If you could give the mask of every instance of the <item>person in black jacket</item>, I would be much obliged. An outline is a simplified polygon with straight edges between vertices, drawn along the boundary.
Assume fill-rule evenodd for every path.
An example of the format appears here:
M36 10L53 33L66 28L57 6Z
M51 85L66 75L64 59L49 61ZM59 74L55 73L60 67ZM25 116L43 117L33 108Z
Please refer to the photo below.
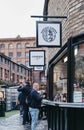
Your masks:
M31 92L29 96L30 98L29 111L31 115L31 130L35 130L35 127L37 123L38 117L39 109L41 105L42 98L39 94L38 92L39 88L39 84L38 83L34 83L33 86L33 90L32 88Z
M29 82L29 81L24 82L27 84L22 87L22 85L19 86L18 91L21 92L22 92L22 98L21 103L23 106L23 121L22 125L25 125L27 121L28 123L29 121L29 115L28 110L29 112L29 106L26 102L26 98L29 94L31 91L31 86Z

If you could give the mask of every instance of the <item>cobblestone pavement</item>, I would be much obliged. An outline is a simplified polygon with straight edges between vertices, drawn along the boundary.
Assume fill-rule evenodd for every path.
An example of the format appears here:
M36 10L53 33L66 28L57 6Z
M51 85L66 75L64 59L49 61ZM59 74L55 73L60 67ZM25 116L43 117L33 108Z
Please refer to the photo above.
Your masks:
M26 124L24 127L22 124L22 118L19 114L15 114L17 115L14 115L8 118L2 119L0 121L0 130L30 130L30 125ZM36 127L36 130L48 130L47 125L47 121L45 120L38 120L38 123Z

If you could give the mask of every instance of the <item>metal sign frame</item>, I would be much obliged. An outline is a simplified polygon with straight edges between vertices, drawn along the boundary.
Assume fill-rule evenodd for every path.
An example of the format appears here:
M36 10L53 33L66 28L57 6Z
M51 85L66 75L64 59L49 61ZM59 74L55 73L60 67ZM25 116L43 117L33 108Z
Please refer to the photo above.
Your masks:
M61 47L62 45L62 27L61 22L57 21L36 21L36 43L37 47Z
M29 53L29 65L32 66L45 66L45 50L30 50Z
M37 71L43 71L44 67L42 66L34 66L34 70Z

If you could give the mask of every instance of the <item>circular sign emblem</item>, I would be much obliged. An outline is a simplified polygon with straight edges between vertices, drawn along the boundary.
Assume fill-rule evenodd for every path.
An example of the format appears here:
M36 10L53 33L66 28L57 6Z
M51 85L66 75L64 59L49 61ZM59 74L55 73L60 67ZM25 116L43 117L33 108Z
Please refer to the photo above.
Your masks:
M42 32L42 35L43 39L47 42L51 42L55 40L57 31L52 27L51 26L49 27L50 26L43 28L41 34Z

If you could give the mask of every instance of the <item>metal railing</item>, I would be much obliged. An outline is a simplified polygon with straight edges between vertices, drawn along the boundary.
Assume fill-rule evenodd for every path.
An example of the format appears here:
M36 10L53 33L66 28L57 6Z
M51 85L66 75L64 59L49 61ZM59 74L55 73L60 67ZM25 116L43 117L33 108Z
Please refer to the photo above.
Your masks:
M43 100L42 103L42 104L46 105L47 113L48 129L49 130L83 130L84 128L84 103L74 103L60 102L56 102L47 100Z

